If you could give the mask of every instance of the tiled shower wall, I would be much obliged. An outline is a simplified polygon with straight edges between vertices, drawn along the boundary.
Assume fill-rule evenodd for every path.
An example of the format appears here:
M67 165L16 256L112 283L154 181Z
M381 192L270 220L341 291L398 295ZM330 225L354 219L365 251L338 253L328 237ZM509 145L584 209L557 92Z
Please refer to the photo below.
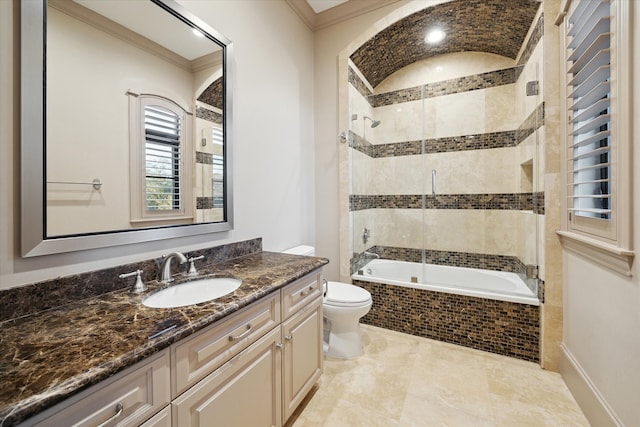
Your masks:
M224 220L224 213L222 208L214 207L213 196L214 192L213 187L214 170L213 165L213 155L223 155L223 146L211 143L211 138L207 138L206 134L211 134L211 127L222 127L223 123L223 117L220 109L203 104L197 107L196 112L196 134L195 143L196 147L195 158L195 174L196 218L196 222L212 222ZM208 141L203 144L203 140Z
M525 96L526 81L541 80L537 68L542 58L541 18L536 21L518 61L482 52L464 52L438 56L408 66L381 82L374 90L351 63L349 93L352 118L350 133L352 180L349 208L353 215L353 250L356 255L368 250L395 254L395 259L402 259L401 254L424 248L437 259L446 259L455 266L460 259L482 259L488 268L513 271L537 260L536 226L544 214L544 196L540 179L535 130L544 123L544 105L538 96ZM432 195L431 170L436 170L436 192ZM366 115L382 122L378 127L372 129ZM364 244L362 234L365 227L371 231L371 238Z

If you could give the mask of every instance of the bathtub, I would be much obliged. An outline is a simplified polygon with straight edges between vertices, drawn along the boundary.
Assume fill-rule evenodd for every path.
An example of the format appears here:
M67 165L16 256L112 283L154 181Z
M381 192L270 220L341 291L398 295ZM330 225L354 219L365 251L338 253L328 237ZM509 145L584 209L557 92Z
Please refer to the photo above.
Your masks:
M417 289L461 295L538 306L540 301L516 273L468 268L416 263L401 261L374 259L352 276L354 280L393 285Z

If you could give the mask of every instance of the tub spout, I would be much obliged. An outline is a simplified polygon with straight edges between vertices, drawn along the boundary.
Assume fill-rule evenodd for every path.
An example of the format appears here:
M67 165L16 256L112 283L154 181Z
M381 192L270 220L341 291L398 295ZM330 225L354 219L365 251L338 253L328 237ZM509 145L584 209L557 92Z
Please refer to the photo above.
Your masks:
M380 258L380 255L378 254L366 251L362 254L365 256L367 256L378 259Z

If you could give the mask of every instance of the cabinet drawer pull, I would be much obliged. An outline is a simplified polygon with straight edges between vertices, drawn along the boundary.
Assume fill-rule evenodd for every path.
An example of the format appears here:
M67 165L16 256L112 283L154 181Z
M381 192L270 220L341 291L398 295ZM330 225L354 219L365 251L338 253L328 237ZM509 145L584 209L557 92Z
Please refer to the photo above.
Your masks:
M121 402L118 402L115 408L116 412L115 414L105 421L97 426L98 427L103 427L107 425L122 414L123 410L123 406Z
M229 341L234 341L239 340L243 338L249 334L252 330L252 326L251 324L247 324L247 330L239 335L235 336L231 335L227 338L229 338Z
M314 288L313 286L309 286L309 288L300 292L300 296L306 296L310 294L313 290Z

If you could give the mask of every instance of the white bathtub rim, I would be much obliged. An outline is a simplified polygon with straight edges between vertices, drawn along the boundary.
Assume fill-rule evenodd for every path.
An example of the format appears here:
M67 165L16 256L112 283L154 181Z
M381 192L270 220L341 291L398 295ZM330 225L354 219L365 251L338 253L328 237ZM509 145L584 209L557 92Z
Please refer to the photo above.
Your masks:
M377 277L361 274L353 274L351 279L355 280L413 288L445 293L455 294L480 298L538 306L541 304L535 295L528 296L524 295L515 295L506 293L498 294L492 292L462 287L455 287L448 285L438 284L438 285L426 283L415 283ZM497 272L493 273L504 273L513 275L521 280L515 273ZM467 269L466 267L459 267Z

